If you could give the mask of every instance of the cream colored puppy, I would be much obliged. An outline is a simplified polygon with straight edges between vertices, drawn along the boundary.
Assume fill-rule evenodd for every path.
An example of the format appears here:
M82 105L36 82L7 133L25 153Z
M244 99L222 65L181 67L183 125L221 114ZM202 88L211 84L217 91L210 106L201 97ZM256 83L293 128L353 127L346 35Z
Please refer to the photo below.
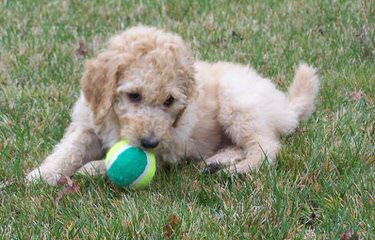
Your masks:
M72 112L72 122L61 141L41 165L26 176L29 181L42 178L54 186L62 175L69 176L78 170L94 175L105 173L105 168L102 160L107 150L120 139L127 139L133 145L147 149L153 149L160 165L177 163L183 158L205 160L210 172L220 166L232 172L245 173L257 168L263 160L274 161L280 148L280 136L294 131L300 121L308 118L314 109L314 104L319 88L319 80L314 69L304 64L298 67L294 80L287 94L277 90L271 81L261 76L248 66L222 62L213 63L194 61L190 49L178 35L149 27L140 26L132 28L111 38L107 48L93 59L87 62L81 82L82 92Z

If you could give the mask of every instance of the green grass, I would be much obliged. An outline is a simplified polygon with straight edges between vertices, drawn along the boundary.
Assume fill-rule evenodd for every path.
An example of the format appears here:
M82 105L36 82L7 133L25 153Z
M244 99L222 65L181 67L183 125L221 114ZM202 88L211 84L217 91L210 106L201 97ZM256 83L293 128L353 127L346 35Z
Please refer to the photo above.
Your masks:
M142 4L137 1L1 1L0 6L0 239L116 239L132 238L227 239L309 239L338 239L351 228L363 239L375 239L374 165L375 159L375 63L375 6L368 0L358 1L234 1L230 4L225 1L146 1ZM302 124L296 133L283 139L284 147L275 166L263 165L260 170L248 177L223 175L213 176L202 175L197 167L191 164L158 172L151 189L137 192L119 189L110 184L104 177L97 179L81 176L75 179L81 185L78 193L65 196L57 203L55 199L61 187L50 187L45 184L27 186L23 178L27 172L38 165L60 139L70 120L70 111L79 93L79 84L84 60L99 51L108 37L138 23L161 27L178 33L191 43L195 56L200 59L212 61L223 60L250 64L264 75L273 79L281 89L286 89L291 81L296 65L302 60L317 67L321 73L322 87L316 112L308 122ZM75 51L80 40L87 42L89 51L87 56L76 56ZM351 93L361 91L367 96L354 102Z

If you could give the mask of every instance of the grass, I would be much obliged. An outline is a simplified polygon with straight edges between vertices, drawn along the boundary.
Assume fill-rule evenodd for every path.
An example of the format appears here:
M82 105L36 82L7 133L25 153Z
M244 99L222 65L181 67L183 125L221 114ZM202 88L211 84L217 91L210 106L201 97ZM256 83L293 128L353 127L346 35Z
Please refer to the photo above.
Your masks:
M375 156L375 110L374 106L375 86L375 28L374 5L365 0L359 1L232 1L139 1L5 1L0 4L0 239L120 239L133 238L222 239L338 239L351 230L362 239L375 239L374 169ZM189 164L168 170L159 171L150 189L138 192L116 188L104 177L97 179L81 176L74 178L80 187L77 193L55 200L62 187L50 187L43 183L27 186L23 178L27 172L38 165L60 139L70 120L70 111L79 93L79 83L84 60L99 51L108 37L138 23L161 27L178 33L190 42L197 58L211 61L224 60L250 64L265 76L269 76L284 91L291 81L296 66L302 59L320 69L322 87L316 112L308 122L302 124L296 133L283 139L284 146L275 166L263 165L260 170L247 177L222 174L217 176L202 175L196 166ZM75 51L80 40L87 43L88 55L78 56Z

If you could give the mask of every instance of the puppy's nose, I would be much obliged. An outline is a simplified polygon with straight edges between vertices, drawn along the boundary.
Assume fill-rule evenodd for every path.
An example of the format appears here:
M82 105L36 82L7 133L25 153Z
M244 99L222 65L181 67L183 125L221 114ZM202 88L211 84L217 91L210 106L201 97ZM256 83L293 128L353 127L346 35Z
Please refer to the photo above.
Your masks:
M141 142L142 147L147 148L154 148L159 144L159 140L150 138L151 139L147 138L142 138L140 144Z

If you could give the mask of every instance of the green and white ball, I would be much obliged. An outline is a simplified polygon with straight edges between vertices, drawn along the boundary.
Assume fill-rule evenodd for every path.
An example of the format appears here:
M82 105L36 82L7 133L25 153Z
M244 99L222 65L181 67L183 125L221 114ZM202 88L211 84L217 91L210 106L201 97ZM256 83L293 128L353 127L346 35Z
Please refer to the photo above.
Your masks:
M151 153L130 145L127 141L122 140L115 144L108 152L105 160L105 164L107 168L107 174L109 178L112 182L118 186L123 187L129 187L135 189L143 188L150 184L155 174L156 168L156 162L154 154Z

